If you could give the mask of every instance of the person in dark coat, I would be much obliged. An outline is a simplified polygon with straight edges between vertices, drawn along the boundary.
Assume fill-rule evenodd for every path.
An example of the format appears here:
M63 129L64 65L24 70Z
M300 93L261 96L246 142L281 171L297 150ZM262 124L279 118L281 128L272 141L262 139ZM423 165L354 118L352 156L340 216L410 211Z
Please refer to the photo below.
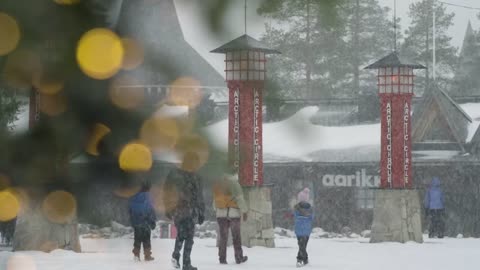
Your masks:
M427 191L425 195L424 201L424 205L427 215L430 219L429 233L429 237L432 238L436 235L440 238L443 238L445 229L444 220L445 209L444 204L444 197L443 192L440 186L440 179L437 177L433 177L431 184Z
M172 254L172 263L175 268L180 268L180 252L183 245L183 270L196 270L197 268L192 266L190 256L194 242L193 240L194 236L195 224L202 224L204 220L204 214L205 208L203 196L202 179L196 172L199 166L199 159L196 153L189 152L184 155L183 161L180 168L176 168L169 173L166 180L164 202L166 210L166 214L167 218L172 219L177 229L177 236L175 242L174 250Z
M135 260L140 261L140 252L141 246L143 243L144 257L145 261L151 261L155 259L151 255L151 231L156 227L156 216L151 199L149 195L150 183L145 180L142 184L141 190L129 199L129 209L130 221L134 231L134 247L132 251L134 255Z
M306 249L312 229L313 214L312 207L309 201L309 193L310 191L307 187L297 194L297 199L298 203L294 207L295 233L297 237L297 241L299 248L297 256L297 268L308 264L308 254Z

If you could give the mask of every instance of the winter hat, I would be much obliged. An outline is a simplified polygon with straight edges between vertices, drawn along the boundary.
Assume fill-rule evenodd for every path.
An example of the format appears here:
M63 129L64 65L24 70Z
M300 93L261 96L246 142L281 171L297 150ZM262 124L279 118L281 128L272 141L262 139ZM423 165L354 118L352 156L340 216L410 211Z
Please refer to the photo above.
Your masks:
M309 201L310 189L308 188L304 188L303 190L298 193L297 198L298 202L307 202Z

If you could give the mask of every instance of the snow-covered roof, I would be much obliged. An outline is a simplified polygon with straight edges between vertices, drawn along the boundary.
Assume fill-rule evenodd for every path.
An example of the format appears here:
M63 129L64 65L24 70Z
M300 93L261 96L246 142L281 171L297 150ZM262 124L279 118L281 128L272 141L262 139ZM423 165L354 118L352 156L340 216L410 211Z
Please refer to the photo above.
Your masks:
M347 149L366 145L379 146L380 142L379 136L370 136L370 134L380 133L380 124L339 127L329 127L314 125L309 120L318 112L318 107L313 106L303 108L291 117L285 120L274 123L267 123L263 125L263 150L265 157L265 161L269 157L275 159L274 157L308 161L314 161L310 155L320 150L333 149ZM216 148L226 151L228 147L228 120L223 120L206 128L206 132L211 138L215 138L212 142Z
M263 124L263 150L265 162L288 162L295 161L318 162L378 162L380 158L380 123L337 127L323 126L313 124L310 119L318 112L318 106L304 107L291 117L279 122ZM222 151L226 152L228 148L228 120L222 120L205 128L206 133L210 136L213 146ZM433 150L429 151L414 151L413 158L418 161L427 160L446 160L466 157L459 151ZM480 103L467 103L459 106L474 120L469 126L468 138L471 139L480 124Z
M466 140L467 142L471 142L474 136L480 125L480 103L467 103L463 104L460 104L460 107L469 115L472 120L472 121L468 126L468 135Z

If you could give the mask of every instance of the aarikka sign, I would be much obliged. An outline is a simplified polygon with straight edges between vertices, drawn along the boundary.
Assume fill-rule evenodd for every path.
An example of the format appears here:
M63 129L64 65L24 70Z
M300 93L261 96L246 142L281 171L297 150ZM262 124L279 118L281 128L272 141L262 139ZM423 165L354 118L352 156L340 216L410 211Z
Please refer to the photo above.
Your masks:
M374 188L380 186L380 175L367 175L366 169L361 169L360 171L356 171L355 174L350 175L346 175L338 174L337 175L329 174L323 175L322 180L323 186L328 187L367 187Z

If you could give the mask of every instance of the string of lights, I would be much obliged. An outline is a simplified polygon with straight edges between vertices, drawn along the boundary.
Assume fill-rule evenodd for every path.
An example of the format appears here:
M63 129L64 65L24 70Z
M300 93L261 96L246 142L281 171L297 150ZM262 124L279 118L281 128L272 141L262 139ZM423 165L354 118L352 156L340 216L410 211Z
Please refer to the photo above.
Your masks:
M474 10L479 10L480 12L480 8L470 6L455 4L450 3L441 1L437 1L440 3L447 5L458 7Z

